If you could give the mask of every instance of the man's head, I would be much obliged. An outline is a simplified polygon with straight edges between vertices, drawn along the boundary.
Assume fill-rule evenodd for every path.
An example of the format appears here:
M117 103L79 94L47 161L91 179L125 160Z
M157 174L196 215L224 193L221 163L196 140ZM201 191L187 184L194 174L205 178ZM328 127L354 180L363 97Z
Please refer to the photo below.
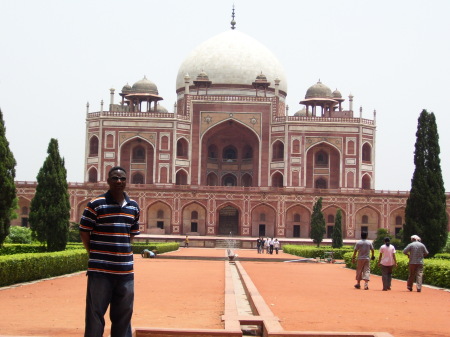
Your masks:
M111 168L108 174L108 177L107 182L109 186L111 192L121 192L125 189L126 183L126 171L122 167L116 166L112 168Z
M361 239L367 239L368 235L368 233L366 232L361 232Z
M411 241L415 242L413 241L419 241L420 243L421 239L418 235L412 235L411 237Z

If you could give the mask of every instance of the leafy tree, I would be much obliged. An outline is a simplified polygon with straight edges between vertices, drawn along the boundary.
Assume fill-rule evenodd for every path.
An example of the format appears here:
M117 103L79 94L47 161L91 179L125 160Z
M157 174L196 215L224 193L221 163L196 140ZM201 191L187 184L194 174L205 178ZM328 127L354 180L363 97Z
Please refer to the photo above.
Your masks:
M447 236L447 222L445 189L441 171L439 153L440 155L439 139L436 122L434 114L423 110L419 116L415 147L414 158L415 170L412 179L410 194L408 198L405 213L405 225L403 231L403 243L406 244L410 242L410 236L416 234L420 236L427 247L431 256L437 253L445 247Z
M32 242L32 232L30 228L18 226L12 226L10 229L10 233L6 239L5 238L5 243L24 244L31 244Z
M392 235L390 235L387 229L383 228L379 228L377 231L377 236L375 240L373 241L373 245L375 249L379 249L384 243L384 239L387 237L389 237L392 241Z
M336 213L335 222L333 229L332 240L332 247L335 248L340 248L343 246L342 227L342 213L341 209L338 209Z
M68 238L68 242L82 242L81 240L79 227L79 223L71 222L70 221L69 227Z
M1 193L0 202L0 247L2 246L5 239L8 235L10 231L11 219L14 214L14 207L16 199L16 190L14 181L15 177L15 170L16 162L12 152L9 150L9 143L6 138L6 130L2 112L0 108L0 189Z
M326 231L326 226L324 216L322 212L322 198L320 197L313 207L313 213L311 219L311 232L310 236L313 241L313 242L317 244L318 248L323 239L323 237Z
M12 203L11 208L11 214L10 218L11 220L18 219L19 217L18 211L19 207L18 199L19 198L15 197Z
M42 243L47 243L47 251L57 251L64 250L67 244L68 236L70 213L70 208L67 179L66 181L67 173L64 164L64 159L60 157L57 139L51 139L47 151L48 155L43 165L38 174L36 192L34 197L31 202L29 220L31 228L35 237Z
M444 253L450 253L450 233L448 233L447 241L445 246L443 250Z

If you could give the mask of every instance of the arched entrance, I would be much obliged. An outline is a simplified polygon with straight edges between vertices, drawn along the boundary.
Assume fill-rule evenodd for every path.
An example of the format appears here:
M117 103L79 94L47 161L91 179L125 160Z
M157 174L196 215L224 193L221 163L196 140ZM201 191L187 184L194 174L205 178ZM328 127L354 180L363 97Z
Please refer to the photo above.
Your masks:
M209 129L202 137L201 177L200 179L201 185L241 186L256 187L258 183L259 165L259 140L254 130L232 119L229 119ZM217 177L217 181L213 180L211 175L212 171Z
M231 206L227 206L219 210L219 222L218 235L230 235L230 233L234 236L239 235L239 210Z
M153 184L154 155L154 150L153 145L143 138L136 137L129 140L121 146L120 153L120 161L119 165L126 169L131 178L131 183L140 184ZM134 178L135 174L139 174L140 175Z
M340 176L341 156L338 149L327 143L323 142L315 145L307 151L306 180L306 186L311 188L324 189L336 189L340 187Z

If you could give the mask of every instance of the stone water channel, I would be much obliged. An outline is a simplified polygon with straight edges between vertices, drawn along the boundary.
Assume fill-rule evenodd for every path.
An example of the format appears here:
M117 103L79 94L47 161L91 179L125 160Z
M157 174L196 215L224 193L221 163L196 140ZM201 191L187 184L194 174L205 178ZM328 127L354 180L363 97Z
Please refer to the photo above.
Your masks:
M238 316L247 317L251 316L255 316L256 312L252 309L252 305L250 303L250 299L245 288L243 279L241 277L236 264L236 260L238 257L235 252L236 246L236 241L232 237L232 233L230 233L230 237L227 240L227 247L226 254L229 260L229 269L231 276L233 286L237 312ZM262 328L262 324L247 324L241 322L240 327L244 337L247 336L263 336Z

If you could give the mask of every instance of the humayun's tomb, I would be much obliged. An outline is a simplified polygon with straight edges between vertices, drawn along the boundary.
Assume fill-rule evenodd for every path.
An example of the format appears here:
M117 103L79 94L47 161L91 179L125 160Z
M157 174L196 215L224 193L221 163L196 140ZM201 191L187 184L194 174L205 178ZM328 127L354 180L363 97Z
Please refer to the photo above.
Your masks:
M128 171L127 191L141 206L141 231L146 234L212 236L229 235L248 237L309 238L310 219L314 203L322 196L327 230L326 237L331 236L337 210L342 209L344 239L358 239L361 231L368 231L372 240L378 228L387 228L393 235L402 228L408 192L375 191L376 111L371 119L362 118L362 111L354 111L352 95L346 100L337 89L333 91L321 81L311 85L303 97L299 97L300 110L289 116L285 99L287 95L287 82L283 67L269 50L253 38L235 29L233 20L231 29L208 40L193 50L180 65L176 81L177 100L171 113L158 102L162 100L155 83L145 77L131 85L125 85L118 94L110 88L110 104L101 103L99 111L90 111L88 103L86 114L84 183L69 183L72 222L78 222L87 202L107 189L106 180L109 169L119 164ZM27 225L30 204L35 192L36 182L16 182L20 208L19 219L13 221L13 225ZM450 201L446 211L450 216Z

